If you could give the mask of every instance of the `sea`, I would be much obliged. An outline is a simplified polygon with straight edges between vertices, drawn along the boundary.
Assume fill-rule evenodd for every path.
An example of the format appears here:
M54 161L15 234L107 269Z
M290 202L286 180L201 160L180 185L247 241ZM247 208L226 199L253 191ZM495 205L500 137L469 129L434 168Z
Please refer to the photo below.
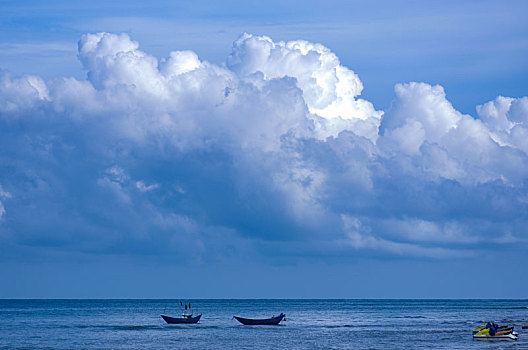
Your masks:
M528 300L345 300L245 299L181 300L192 305L195 314L204 314L198 324L180 325L166 325L159 314L180 316L180 300L109 300L105 299L89 300L10 300L2 299L0 303L0 349L528 349L528 330L521 327L528 324ZM514 325L519 337L518 341L502 342L484 342L472 339L472 329L488 321ZM277 326L245 326L234 320L233 315L252 318L265 318L282 313L286 313L286 321Z

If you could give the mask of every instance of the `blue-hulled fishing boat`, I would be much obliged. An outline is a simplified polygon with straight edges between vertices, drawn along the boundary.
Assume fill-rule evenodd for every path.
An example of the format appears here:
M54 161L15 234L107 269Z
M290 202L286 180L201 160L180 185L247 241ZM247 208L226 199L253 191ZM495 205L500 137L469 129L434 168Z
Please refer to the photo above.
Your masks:
M192 317L192 316L172 317L164 315L160 315L165 321L166 323L171 324L187 324L198 323L202 315L203 314L199 314L199 315Z
M285 314L282 313L278 316L274 316L270 318L266 319L251 319L234 316L233 317L241 323L245 325L277 325L284 319L285 321Z

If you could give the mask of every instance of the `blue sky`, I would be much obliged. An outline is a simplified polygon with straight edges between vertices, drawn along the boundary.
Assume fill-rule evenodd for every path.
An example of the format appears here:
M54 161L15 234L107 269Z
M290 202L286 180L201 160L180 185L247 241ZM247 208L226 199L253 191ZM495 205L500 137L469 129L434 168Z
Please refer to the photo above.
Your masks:
M246 297L419 298L526 297L527 232L528 214L528 26L524 18L528 5L522 1L375 1L169 2L64 2L0 1L0 277L4 281L0 297ZM482 275L494 275L493 283Z

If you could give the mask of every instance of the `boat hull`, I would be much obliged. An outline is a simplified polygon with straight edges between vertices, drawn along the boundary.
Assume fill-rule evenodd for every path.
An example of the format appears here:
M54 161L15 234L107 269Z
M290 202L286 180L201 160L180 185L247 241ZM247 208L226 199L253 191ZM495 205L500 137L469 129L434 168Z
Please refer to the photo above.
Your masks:
M172 317L164 315L160 315L165 321L166 323L171 324L189 324L198 323L202 315L201 313L200 315L193 317L188 318L182 317Z
M236 320L245 325L278 325L284 318L285 316L286 315L282 314L278 316L266 319L251 319L235 316L234 317Z
M488 341L509 341L516 340L519 338L511 333L508 334L491 336L492 335L474 335L473 338L477 340Z

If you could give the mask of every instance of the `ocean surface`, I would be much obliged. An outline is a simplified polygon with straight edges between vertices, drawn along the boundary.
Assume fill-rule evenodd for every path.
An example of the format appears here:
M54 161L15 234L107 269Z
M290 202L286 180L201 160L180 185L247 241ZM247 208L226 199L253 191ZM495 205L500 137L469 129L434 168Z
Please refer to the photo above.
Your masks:
M528 331L520 328L528 323L528 300L304 300L183 300L191 303L196 312L204 314L199 323L192 325L166 325L159 314L179 316L179 300L0 300L0 349L528 349ZM513 324L519 333L519 340L514 342L481 342L472 339L472 329L489 320L502 324ZM243 326L231 317L237 315L248 317L268 317L284 312L288 320L279 326Z

